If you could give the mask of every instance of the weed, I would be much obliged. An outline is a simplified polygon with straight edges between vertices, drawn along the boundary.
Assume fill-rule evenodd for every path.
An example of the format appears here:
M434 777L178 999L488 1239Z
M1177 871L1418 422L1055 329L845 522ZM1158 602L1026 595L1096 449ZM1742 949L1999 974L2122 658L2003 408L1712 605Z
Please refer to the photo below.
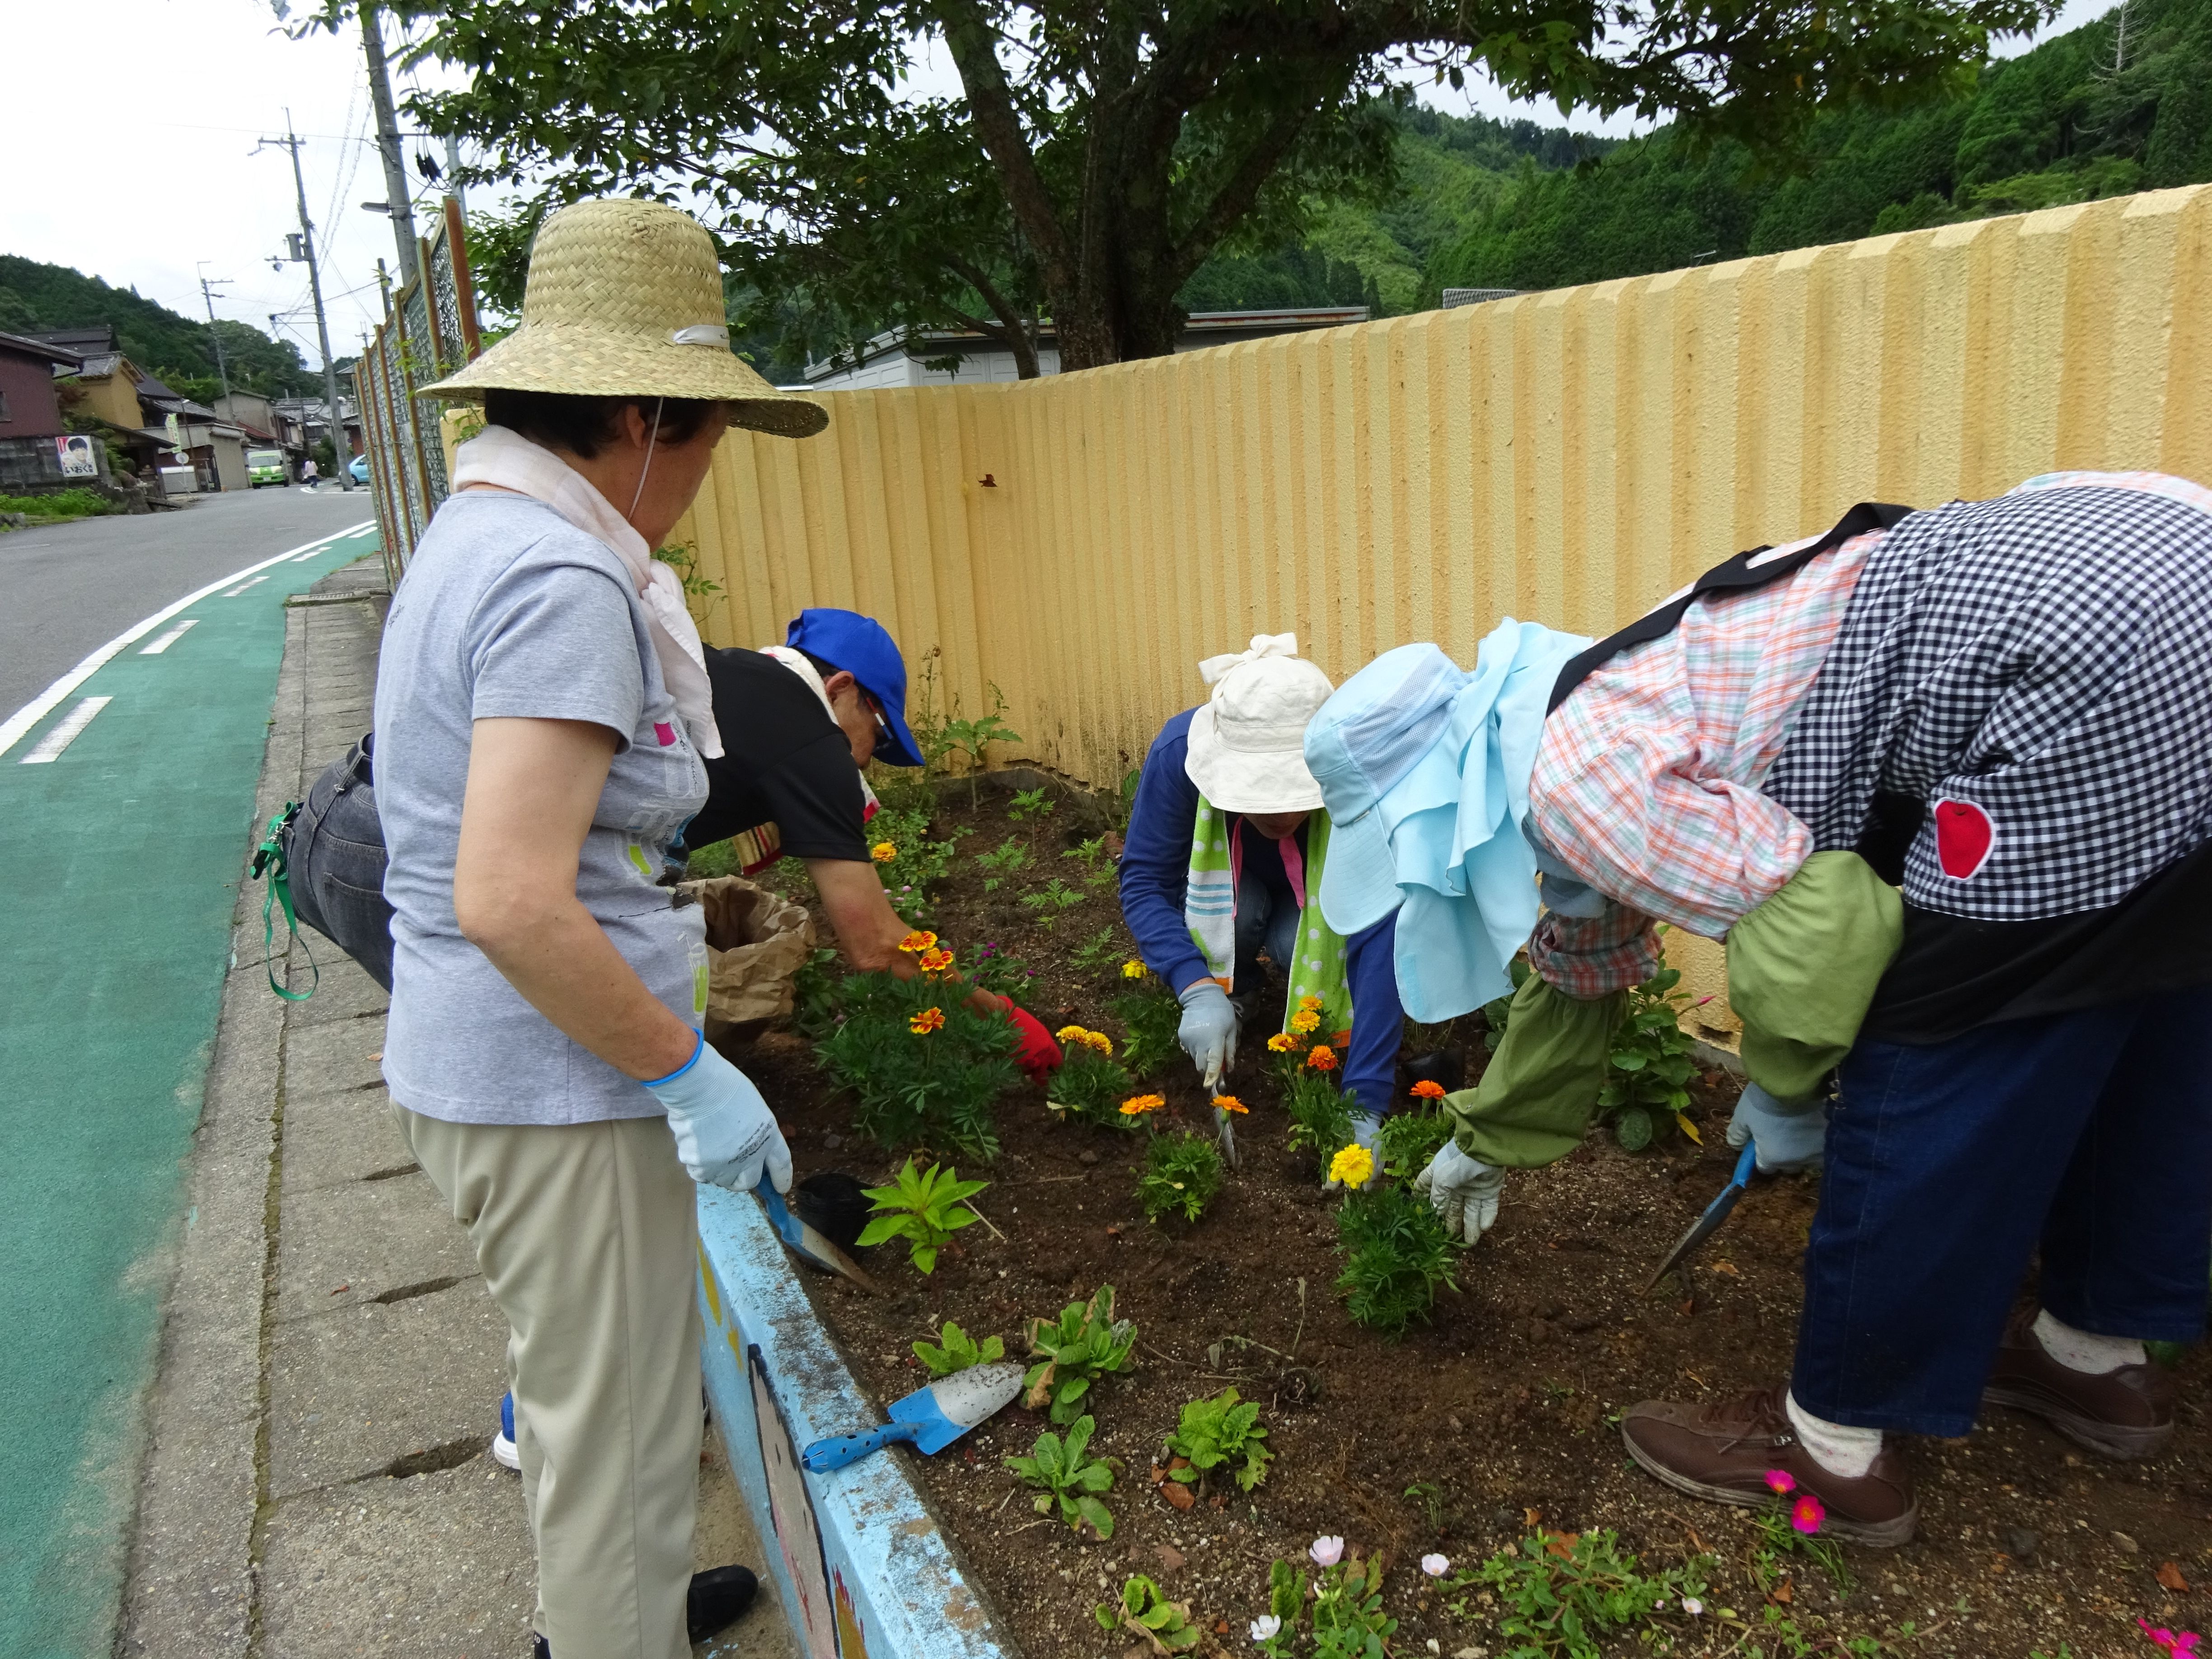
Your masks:
M1024 960L1006 951L994 942L987 942L970 961L965 971L971 985L1021 1003L1029 994L1034 975Z
M1146 1150L1146 1164L1137 1182L1137 1197L1149 1220L1155 1224L1179 1212L1186 1222L1195 1222L1218 1191L1224 1168L1218 1147L1212 1136L1185 1131L1154 1136Z
M1204 1630L1191 1620L1189 1602L1170 1602L1158 1583L1145 1575L1133 1575L1125 1582L1117 1604L1101 1603L1093 1609L1099 1625L1110 1633L1127 1630L1159 1655L1182 1652L1199 1646L1204 1640Z
M1258 1423L1260 1407L1256 1401L1242 1401L1233 1386L1216 1396L1187 1402L1181 1409L1179 1426L1166 1437L1167 1448L1196 1470L1201 1493L1212 1470L1229 1464L1238 1489L1248 1493L1264 1480L1274 1454L1262 1444L1268 1431ZM1169 1478L1185 1485L1188 1476L1172 1474Z
M1032 912L1036 925L1041 929L1048 931L1061 914L1082 903L1085 896L1078 890L1070 888L1056 876L1048 880L1043 887L1022 896L1019 904Z
M1684 1112L1691 1102L1686 1085L1694 1070L1694 1041L1679 1027L1680 1010L1673 992L1680 977L1676 969L1664 969L1629 994L1626 1012L1612 1039L1606 1078L1598 1095L1599 1111L1613 1116L1616 1139L1624 1150L1633 1152L1650 1145L1664 1114L1697 1139Z
M40 495L17 496L0 493L0 511L58 522L83 517L106 515L115 510L112 503L92 489L73 488Z
M1510 1644L1507 1659L1599 1659L1611 1634L1634 1630L1640 1644L1657 1654L1673 1653L1677 1638L1688 1637L1685 1621L1699 1617L1711 1558L1702 1556L1651 1577L1642 1572L1637 1555L1620 1548L1616 1534L1602 1531L1531 1535L1521 1546L1510 1546L1471 1571L1462 1571L1447 1582L1455 1589L1480 1583L1494 1588L1503 1606L1498 1627Z
M1018 1038L1012 1021L973 1009L960 982L923 974L907 981L880 972L847 976L835 994L835 1027L817 1043L816 1053L825 1073L856 1096L855 1127L888 1149L928 1144L989 1159L998 1151L992 1104L1021 1078L1012 1055Z
M1338 1214L1339 1239L1347 1263L1336 1285L1353 1320L1395 1340L1412 1322L1429 1319L1438 1285L1457 1291L1452 1274L1452 1245L1434 1211L1420 1196L1402 1187L1387 1184L1348 1194Z
M878 864L878 873L892 907L909 926L921 926L932 908L931 894L945 877L955 858L956 842L929 840L927 813L917 811L900 811L884 808L870 821L868 832L877 844L892 847L893 856Z
M981 885L985 893L994 892L1006 881L1030 866L1033 861L1026 843L1010 836L993 851L975 855L976 865L988 872Z
M1419 1501L1425 1511L1429 1529L1439 1534L1443 1531L1450 1512L1448 1498L1443 1489L1433 1482L1422 1481L1406 1488L1403 1496Z
M1062 852L1062 858L1079 860L1084 865L1085 873L1082 878L1085 885L1097 891L1113 884L1118 873L1115 860L1107 853L1103 834L1081 842L1076 848Z
M1385 1659L1385 1640L1395 1632L1397 1623L1382 1612L1382 1561L1378 1554L1364 1560L1346 1558L1327 1566L1316 1580L1310 1613L1316 1659Z
M835 972L838 952L832 947L817 946L793 973L794 1024L802 1035L818 1041L835 1029L838 1006L839 976Z
M933 728L931 739L936 753L924 753L925 762L939 762L950 754L957 753L966 757L971 811L978 805L977 780L984 768L985 750L991 743L1014 744L1023 741L1020 734L1008 726L1002 717L1006 706L1000 689L994 684L988 686L992 705L990 711L973 720L960 718L958 697L951 699L949 717Z
M1109 924L1090 939L1074 948L1071 954L1073 964L1085 974L1101 972L1120 955L1114 927Z
M1030 790L1014 792L1009 806L1008 816L1012 820L1040 820L1048 816L1054 810L1056 805L1045 787L1041 787Z
M1179 1032L1182 1012L1179 999L1160 980L1147 977L1109 1002L1109 1010L1124 1025L1123 1059L1132 1074L1139 1079L1148 1079L1180 1053Z
M1127 1070L1111 1057L1110 1038L1070 1025L1056 1034L1063 1048L1063 1061L1048 1084L1048 1108L1056 1113L1098 1127L1132 1132L1142 1126L1140 1118L1120 1112L1120 1103L1128 1094L1131 1080Z
M686 599L686 605L696 622L703 626L725 590L721 585L700 574L696 541L663 546L653 554L654 559L670 565L677 573Z
M1087 1303L1070 1303L1054 1322L1034 1318L1024 1330L1031 1358L1036 1360L1025 1375L1024 1406L1030 1409L1047 1409L1052 1422L1065 1425L1076 1418L1093 1383L1102 1376L1130 1371L1137 1328L1132 1321L1113 1319L1115 1292L1111 1285L1102 1285Z
M978 1346L958 1324L947 1321L939 1332L941 1346L921 1340L913 1344L913 1352L933 1377L940 1378L981 1364L1002 1360L1005 1350L1002 1339L995 1335L988 1336Z
M1796 1532L1786 1510L1759 1513L1754 1519L1762 1538L1752 1554L1752 1574L1762 1592L1771 1590L1778 1581L1787 1577L1790 1570L1783 1558L1792 1555L1802 1556L1826 1573L1839 1597L1848 1597L1854 1584L1839 1547L1832 1540Z
M857 1243L868 1247L896 1237L908 1241L912 1263L924 1274L933 1273L939 1250L961 1229L975 1223L978 1216L960 1201L986 1188L988 1182L958 1180L955 1169L933 1164L926 1173L917 1172L916 1161L909 1157L891 1186L863 1190L878 1213L870 1219Z
M1098 1495L1113 1488L1115 1460L1091 1458L1086 1450L1096 1425L1088 1414L1077 1417L1064 1438L1048 1431L1040 1433L1029 1456L1007 1456L1004 1462L1027 1484L1041 1489L1033 1506L1039 1515L1051 1515L1055 1508L1073 1530L1087 1524L1100 1540L1111 1537L1115 1527L1111 1515Z

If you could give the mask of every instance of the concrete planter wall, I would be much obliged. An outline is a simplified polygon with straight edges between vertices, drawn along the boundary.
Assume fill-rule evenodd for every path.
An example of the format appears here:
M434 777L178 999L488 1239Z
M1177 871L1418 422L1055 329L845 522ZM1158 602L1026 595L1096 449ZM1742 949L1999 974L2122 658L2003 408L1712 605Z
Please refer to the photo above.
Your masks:
M754 1199L702 1187L699 1197L705 1375L715 1418L805 1659L1018 1659L1018 1652L980 1597L903 1465L913 1451L896 1447L825 1475L800 1469L796 1454L814 1439L876 1427L884 1412L861 1392L793 1275L806 1270L790 1262Z

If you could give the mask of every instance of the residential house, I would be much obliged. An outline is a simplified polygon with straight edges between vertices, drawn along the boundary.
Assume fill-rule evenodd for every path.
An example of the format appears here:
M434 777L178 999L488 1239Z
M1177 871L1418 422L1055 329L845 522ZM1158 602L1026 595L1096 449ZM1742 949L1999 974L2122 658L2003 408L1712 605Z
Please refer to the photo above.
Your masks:
M74 354L74 368L58 371L65 376L58 390L68 414L96 422L102 433L115 442L150 489L158 490L161 470L184 465L180 452L182 434L170 433L160 416L150 416L139 398L138 386L148 377L117 349L112 325L45 332L34 337L52 349Z
M299 429L301 446L310 451L329 438L331 424L326 400L319 397L281 398L271 401L272 417L290 423ZM363 450L360 418L354 399L342 393L339 399L340 416L346 436L343 452L349 456L361 453ZM342 383L346 371L341 367Z
M0 333L0 494L36 494L105 483L108 475L107 453L101 441L68 431L56 386L55 374L76 370L82 360L75 353L33 337Z

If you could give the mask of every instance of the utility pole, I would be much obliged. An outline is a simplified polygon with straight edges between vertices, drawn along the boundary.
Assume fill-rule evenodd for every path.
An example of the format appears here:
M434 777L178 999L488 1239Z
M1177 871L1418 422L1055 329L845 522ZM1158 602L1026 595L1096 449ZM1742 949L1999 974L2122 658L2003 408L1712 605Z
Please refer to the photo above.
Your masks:
M447 165L447 176L451 192L465 221L466 210L465 191L458 177L461 164L459 147L457 137L448 134L444 138Z
M387 203L398 246L398 265L403 285L413 284L419 276L416 234L411 212L411 198L381 37L380 11L371 0L362 0L357 9L362 33L373 103L387 190Z
M204 276L204 260L198 263L201 286L209 319L211 336L217 361L219 378L224 400L228 402L231 396L231 388L228 378L227 365L222 341L212 305L212 287L229 285L234 279L216 279L212 283Z
M342 491L349 492L354 486L349 470L350 455L339 403L337 375L331 346L313 237L299 155L301 141L292 131L289 114L287 109L287 134L283 139L262 139L257 146L284 147L289 152L294 173L301 232L293 242L293 258L307 264L319 346L323 358L327 417L331 437L334 465Z

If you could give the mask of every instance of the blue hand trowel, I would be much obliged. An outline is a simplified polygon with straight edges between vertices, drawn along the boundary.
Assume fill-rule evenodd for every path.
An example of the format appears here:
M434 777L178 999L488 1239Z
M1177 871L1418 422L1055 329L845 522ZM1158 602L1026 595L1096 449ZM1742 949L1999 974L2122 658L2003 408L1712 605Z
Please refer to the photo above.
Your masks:
M839 1274L873 1294L880 1289L869 1275L842 1249L796 1214L765 1177L755 1191L771 1224L783 1243L794 1255L813 1267Z
M1024 1368L1012 1361L972 1366L920 1389L891 1405L888 1424L863 1434L825 1438L808 1444L800 1460L806 1469L818 1473L837 1469L889 1444L910 1442L926 1455L939 1451L1010 1402L1021 1389Z
M1757 1150L1755 1142L1747 1140L1729 1182L1649 1278L1643 1290L1648 1294L1667 1273L1680 1266L1696 1249L1722 1225L1747 1188L1755 1168Z

